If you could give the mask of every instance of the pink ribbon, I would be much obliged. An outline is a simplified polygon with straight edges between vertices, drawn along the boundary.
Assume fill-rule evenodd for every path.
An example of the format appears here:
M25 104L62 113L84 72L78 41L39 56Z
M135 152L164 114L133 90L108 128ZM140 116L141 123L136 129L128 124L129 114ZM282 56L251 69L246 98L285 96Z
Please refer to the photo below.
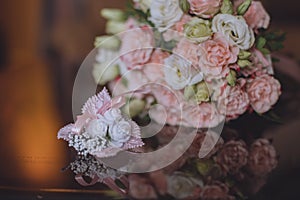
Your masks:
M100 179L97 175L94 175L94 176L90 183L86 182L87 181L83 178L82 174L77 174L75 177L75 179L80 185L85 186L91 186L97 183Z
M123 176L119 178L119 179L126 188L127 189L123 189L118 186L115 182L113 178L109 177L104 179L105 180L100 181L100 179L96 174L89 183L84 179L82 174L77 174L75 177L75 179L80 185L85 186L91 186L97 183L98 182L102 182L106 185L111 189L115 191L121 195L121 196L126 197L127 197L128 193L129 183L127 177Z
M109 102L108 102L101 107L98 111L99 114L104 114L108 109L113 108L119 108L126 104L126 99L125 95L130 94L137 93L146 94L150 92L150 89L148 89L144 88L146 89L141 89L133 91L128 91L130 92L123 93L120 95L115 97Z

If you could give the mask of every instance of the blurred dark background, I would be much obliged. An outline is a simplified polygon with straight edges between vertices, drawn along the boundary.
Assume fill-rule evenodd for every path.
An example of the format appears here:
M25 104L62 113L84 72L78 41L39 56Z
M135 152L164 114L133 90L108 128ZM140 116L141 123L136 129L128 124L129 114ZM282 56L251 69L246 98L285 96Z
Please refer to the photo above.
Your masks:
M68 164L71 156L65 143L56 139L56 133L61 126L72 121L71 100L72 89L77 70L86 56L93 48L93 43L95 36L104 34L105 26L105 20L100 17L99 11L105 7L116 8L124 8L126 0L1 0L0 5L0 134L0 155L1 159L0 172L0 196L9 197L21 195L30 199L38 199L46 197L59 199L63 199L68 194L84 189L82 196L74 195L70 199L85 198L87 194L90 199L99 197L99 186L88 188L82 188L75 183L71 173L67 172L61 173L60 169ZM270 178L268 183L255 199L300 199L300 192L298 188L300 184L300 158L299 145L300 139L299 91L300 75L299 71L300 51L299 28L300 12L299 2L292 0L263 0L264 5L272 17L271 29L285 31L287 35L284 49L278 55L283 58L275 70L284 77L293 81L284 83L293 85L293 94L298 98L291 98L287 92L283 99L291 100L291 111L295 114L284 113L284 116L294 116L286 119L286 124L266 132L267 136L271 134L281 157L279 166ZM52 192L55 188L54 197L48 194Z

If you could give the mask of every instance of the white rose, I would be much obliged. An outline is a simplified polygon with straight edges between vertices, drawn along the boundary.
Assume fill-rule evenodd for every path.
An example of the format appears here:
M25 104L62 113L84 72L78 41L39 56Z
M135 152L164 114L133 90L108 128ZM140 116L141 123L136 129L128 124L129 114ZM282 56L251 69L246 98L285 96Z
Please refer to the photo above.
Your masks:
M230 42L236 45L241 49L246 50L250 49L253 45L255 40L255 37L253 31L247 24L245 20L242 16L235 16L228 14L217 14L219 15L215 16L212 22L212 28L213 32L217 33L218 32L222 33Z
M117 147L122 147L124 143L128 141L130 139L132 130L132 127L130 122L125 120L126 119L121 119L121 120L116 122L111 126L109 128L109 135L111 139L111 144Z
M163 32L174 25L176 22L180 21L181 17L183 16L183 12L179 6L179 1L177 0L167 0L169 1L163 0L153 0L150 7L150 12L151 16L149 20L154 23L155 27L161 32Z
M91 121L90 121L86 129L86 132L92 137L100 136L101 137L105 137L107 133L108 128L107 124L102 120L100 119L96 119Z
M141 9L143 12L148 12L146 11L150 8L152 0L134 0L132 1L136 4L137 8Z
M188 23L184 25L184 34L187 38L196 43L200 43L206 40L210 39L210 38L212 34L210 21L199 18L194 17Z
M114 108L112 108L105 112L103 118L104 116L104 122L105 120L108 124L112 124L116 121L120 121L118 120L122 119L122 117L120 109Z
M173 54L164 60L165 62L164 73L166 82L174 89L176 90L180 90L186 87L186 86L195 84L203 80L203 75L201 72L197 72L192 66L191 63L178 56Z

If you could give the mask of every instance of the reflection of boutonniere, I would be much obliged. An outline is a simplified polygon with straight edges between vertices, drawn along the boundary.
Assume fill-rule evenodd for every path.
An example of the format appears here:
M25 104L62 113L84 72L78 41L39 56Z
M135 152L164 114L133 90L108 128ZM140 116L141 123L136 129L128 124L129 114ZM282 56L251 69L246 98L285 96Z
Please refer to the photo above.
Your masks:
M69 168L75 175L75 180L80 184L83 186L90 186L95 184L99 182L99 183L103 183L105 184L113 190L117 192L123 196L126 196L128 192L128 180L126 176L121 172L107 166L93 156L89 155L85 156L78 156L77 160L71 162L67 168ZM85 177L89 177L90 181L89 182L85 180ZM122 185L122 187L118 186L119 185L117 184Z

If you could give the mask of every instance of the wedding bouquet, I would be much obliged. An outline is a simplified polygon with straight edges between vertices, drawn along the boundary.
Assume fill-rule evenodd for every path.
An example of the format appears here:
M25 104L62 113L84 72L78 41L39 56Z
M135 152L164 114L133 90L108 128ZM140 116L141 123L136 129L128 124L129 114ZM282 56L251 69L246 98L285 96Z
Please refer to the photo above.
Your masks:
M70 165L80 183L86 185L102 182L121 194L138 199L170 198L189 199L225 199L244 198L244 194L256 193L260 184L251 184L258 179L262 184L277 163L276 151L268 139L258 138L248 141L239 136L243 133L223 130L224 123L237 119L248 111L264 115L276 104L281 93L280 83L274 77L271 52L282 48L282 36L265 30L269 27L270 18L260 1L242 0L134 0L126 11L115 9L103 9L100 14L107 19L106 32L110 35L97 37L94 44L97 52L92 74L102 91L89 99L82 108L82 113L73 124L68 125L59 131L58 137L65 140L78 152L80 160ZM92 178L91 184L84 181L83 176L88 176ZM249 189L248 185L255 185L255 189Z

